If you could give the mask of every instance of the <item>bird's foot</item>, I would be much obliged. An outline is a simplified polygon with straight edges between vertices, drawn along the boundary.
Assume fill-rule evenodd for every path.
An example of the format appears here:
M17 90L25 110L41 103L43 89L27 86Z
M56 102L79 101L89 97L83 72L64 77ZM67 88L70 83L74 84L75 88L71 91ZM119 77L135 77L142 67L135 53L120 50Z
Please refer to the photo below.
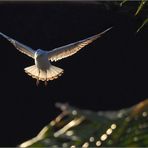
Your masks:
M37 87L39 84L39 79L37 79L36 84Z
M46 80L44 84L46 85L44 86L47 86L48 82Z

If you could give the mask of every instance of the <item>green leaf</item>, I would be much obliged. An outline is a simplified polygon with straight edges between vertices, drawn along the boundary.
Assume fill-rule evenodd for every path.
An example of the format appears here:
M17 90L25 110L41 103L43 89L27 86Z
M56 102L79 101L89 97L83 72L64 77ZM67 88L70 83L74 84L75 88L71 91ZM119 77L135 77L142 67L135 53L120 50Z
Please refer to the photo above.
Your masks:
M145 19L141 26L138 28L137 33L148 23L148 18L146 19Z
M129 0L124 0L120 3L120 7L122 7L124 3L125 3Z
M142 9L146 3L148 1L146 0L142 0L135 14L135 16L139 14L139 13Z
M86 110L83 110L69 106L65 105L63 112L54 120L49 123L49 125L45 126L43 129L36 137L21 144L19 147L57 147L68 147L66 148L73 147L94 147L98 146L105 147L144 147L148 146L148 119L147 121L148 113L148 98L146 100L130 108L123 109L118 111L104 111L94 112ZM61 109L63 108L64 104L61 104Z

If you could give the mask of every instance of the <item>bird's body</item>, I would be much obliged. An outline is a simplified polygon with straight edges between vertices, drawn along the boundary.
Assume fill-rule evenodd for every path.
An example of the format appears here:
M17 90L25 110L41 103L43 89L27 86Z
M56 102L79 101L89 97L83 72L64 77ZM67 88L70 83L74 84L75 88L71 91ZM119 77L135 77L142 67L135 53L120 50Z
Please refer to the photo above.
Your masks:
M54 67L51 63L52 61L56 61L70 56L74 54L79 51L79 50L92 42L98 38L112 28L108 28L110 29L107 29L101 33L93 36L86 39L69 44L68 45L56 48L50 51L46 51L41 49L37 49L36 51L29 47L11 38L0 32L0 36L1 35L9 41L21 52L29 56L34 59L35 65L31 66L28 67L24 69L26 73L36 79L37 79L37 85L39 84L39 80L44 81L45 81L45 84L47 84L47 81L55 79L62 75L62 74L64 70L55 66Z
M32 77L37 79L37 85L39 84L39 80L44 81L45 81L45 84L47 84L47 81L52 80L57 78L63 73L63 69L59 68L55 66L51 65L50 61L48 59L48 52L44 50L40 49L39 49L35 52L34 57L34 59L35 65L28 67L24 69L27 74L28 72L28 75L32 76Z
M39 49L35 52L35 58L34 56L35 64L39 69L45 70L48 69L51 64L49 60L48 59L48 55L46 51Z

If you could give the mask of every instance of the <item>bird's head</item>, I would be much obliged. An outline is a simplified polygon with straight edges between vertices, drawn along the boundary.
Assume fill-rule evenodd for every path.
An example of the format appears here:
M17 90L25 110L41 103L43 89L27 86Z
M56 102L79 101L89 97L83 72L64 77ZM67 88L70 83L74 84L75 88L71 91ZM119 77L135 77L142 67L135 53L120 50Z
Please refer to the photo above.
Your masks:
M35 53L35 57L40 57L41 56L46 52L42 51L44 50L38 49L37 50Z

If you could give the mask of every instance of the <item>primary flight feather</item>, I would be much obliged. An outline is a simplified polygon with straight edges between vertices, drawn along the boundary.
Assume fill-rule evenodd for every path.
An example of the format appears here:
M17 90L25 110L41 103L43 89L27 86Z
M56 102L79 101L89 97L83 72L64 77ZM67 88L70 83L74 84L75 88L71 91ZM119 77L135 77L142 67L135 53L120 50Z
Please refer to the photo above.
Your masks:
M26 73L36 79L37 79L36 83L37 85L39 84L39 80L44 81L45 81L45 85L47 85L47 81L55 79L62 75L62 74L64 70L55 66L51 65L52 60L53 61L57 61L67 57L71 56L87 45L89 44L111 29L112 27L96 35L90 37L83 40L78 41L61 47L56 48L50 51L47 51L40 49L35 50L19 42L0 32L0 36L1 35L9 41L21 52L34 59L36 65L30 66L24 69Z

